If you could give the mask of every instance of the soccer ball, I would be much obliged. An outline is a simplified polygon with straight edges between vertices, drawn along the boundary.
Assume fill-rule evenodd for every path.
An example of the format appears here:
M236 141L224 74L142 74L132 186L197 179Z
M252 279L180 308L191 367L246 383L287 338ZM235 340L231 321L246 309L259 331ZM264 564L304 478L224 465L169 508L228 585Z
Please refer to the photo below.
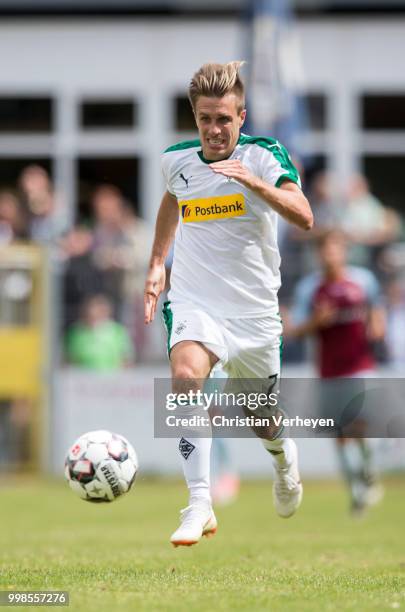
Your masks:
M81 499L91 502L111 502L125 493L130 489L135 479L138 469L138 462L136 454L132 446L123 436L104 430L90 431L78 438L69 450L65 462L65 476L71 488Z

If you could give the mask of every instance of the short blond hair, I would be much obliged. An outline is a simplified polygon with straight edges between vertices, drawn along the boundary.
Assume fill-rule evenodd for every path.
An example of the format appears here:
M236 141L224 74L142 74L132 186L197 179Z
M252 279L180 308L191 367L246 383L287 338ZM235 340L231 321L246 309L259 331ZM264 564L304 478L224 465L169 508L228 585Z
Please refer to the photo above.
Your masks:
M246 62L242 61L234 61L223 64L211 63L205 64L196 72L191 80L188 93L190 102L194 111L198 97L203 96L220 98L233 92L238 99L238 112L242 111L245 107L245 98L244 85L240 75L240 68Z

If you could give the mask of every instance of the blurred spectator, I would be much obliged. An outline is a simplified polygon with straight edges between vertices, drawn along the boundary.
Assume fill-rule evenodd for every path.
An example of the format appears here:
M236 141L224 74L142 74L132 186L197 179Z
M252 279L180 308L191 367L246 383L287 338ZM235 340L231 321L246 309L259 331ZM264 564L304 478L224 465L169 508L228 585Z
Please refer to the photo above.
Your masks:
M339 207L334 193L333 178L329 172L321 171L314 176L310 190L310 200L314 218L314 227L315 233L312 233L312 237L317 236L324 232L337 227L339 220Z
M291 300L295 285L302 276L310 272L317 264L316 252L313 243L315 238L327 231L337 226L339 220L338 207L334 196L332 176L327 172L322 170L315 174L309 186L309 199L314 218L314 226L311 232L305 232L281 219L279 221L279 244L281 253L283 282L279 294L279 298L283 307L288 306ZM294 361L300 358L300 352L298 346L291 343L287 349L287 360L291 357ZM301 180L304 174L303 166L299 164Z
M339 194L336 187L333 175L329 172L322 170L315 174L310 185L309 198L314 218L314 226L310 232L306 232L302 230L295 229L294 234L296 240L302 242L301 253L301 269L303 274L307 274L316 268L318 264L318 257L315 240L320 238L326 233L339 227L340 217L339 211L341 207L339 203Z
M73 365L95 370L116 370L131 365L133 358L132 344L128 333L124 326L112 319L112 306L110 301L106 296L97 295L87 299L83 304L82 313L82 320L71 327L67 334L66 341L66 352L68 361Z
M395 276L405 276L405 242L403 234L400 240L385 247L378 259L378 267L383 272L387 279L389 279ZM402 231L404 226L402 225Z
M325 378L348 377L369 371L373 371L376 366L373 345L384 337L385 329L385 316L379 284L372 272L364 268L347 265L347 241L343 233L338 230L331 230L318 239L317 244L319 263L318 270L301 279L296 288L292 311L292 318L285 327L285 335L301 338L308 336L315 336L317 343L317 362L320 376Z
M27 239L27 228L26 219L21 205L15 193L9 190L0 191L0 244L8 244L16 240Z
M405 284L399 279L395 279L390 282L386 288L387 324L387 331L386 338L388 358L392 366L405 374Z
M105 184L98 187L93 195L92 202L96 222L94 232L93 256L95 264L103 273L106 284L104 288L113 301L115 314L130 329L136 348L136 354L141 355L144 347L145 337L145 331L143 323L143 285L149 258L150 245L152 241L152 233L148 225L141 219L135 216L124 199L119 189L112 185Z
M37 165L30 165L23 170L19 178L19 185L23 203L29 215L29 234L31 239L42 244L52 244L66 229L66 221L64 220L60 204L58 203L49 177L46 171L41 167Z
M93 237L88 228L80 226L75 226L61 241L62 254L66 261L63 278L64 330L79 318L81 304L90 296L105 292L105 284L102 272L95 266L92 255Z
M349 257L351 262L356 264L374 267L378 255L383 247L387 245L399 237L401 230L401 220L398 214L392 209L385 207L370 191L368 182L364 176L355 175L349 183L348 196L348 205L342 210L341 227L353 244Z
M319 270L303 278L297 286L291 320L284 329L286 336L299 337L312 336L316 339L317 349L316 358L320 379L353 378L361 382L361 378L375 375L376 362L373 350L373 343L383 340L385 332L385 313L381 303L380 288L374 275L365 268L346 266L346 239L341 231L331 230L318 239ZM354 415L349 421L348 430L337 437L337 449L343 473L349 487L352 511L358 513L381 498L382 492L377 480L373 464L373 448L366 439L359 437L364 431L363 421ZM342 384L334 393L340 407L345 401ZM333 398L326 393L321 401L327 409Z
M303 239L302 235L307 233L295 227L280 216L278 220L277 238L281 257L282 274L283 282L280 288L278 296L281 304L288 304L290 300L295 284L304 271L302 254L304 249ZM303 186L305 181L304 167L299 159L294 158L294 164L298 170Z

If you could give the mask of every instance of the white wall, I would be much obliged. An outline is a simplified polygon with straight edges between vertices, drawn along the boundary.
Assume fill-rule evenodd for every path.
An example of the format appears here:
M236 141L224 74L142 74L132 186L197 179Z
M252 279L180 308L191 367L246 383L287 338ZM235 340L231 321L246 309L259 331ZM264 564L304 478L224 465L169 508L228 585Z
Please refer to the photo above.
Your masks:
M167 439L155 438L153 429L154 417L154 378L164 378L170 375L169 366L141 367L134 370L102 375L71 369L60 370L56 378L55 403L52 413L51 471L58 475L62 473L66 451L76 438L85 432L96 429L107 429L121 434L129 439L137 451L142 472L147 474L152 472L163 475L180 475L181 471L176 438ZM264 477L272 473L271 460L258 439L228 439L230 452L235 468L244 476ZM301 452L300 462L302 474L312 476L331 476L337 473L333 441L322 439L298 439L297 443ZM290 375L299 374L291 370Z
M58 108L55 134L50 137L0 136L0 156L51 155L56 159L56 179L65 192L68 203L72 207L76 190L73 161L77 155L127 154L138 155L144 159L141 190L141 207L146 218L154 220L163 186L159 159L161 151L170 143L186 135L175 133L171 125L170 102L174 94L185 91L190 77L197 67L208 60L225 61L244 56L244 39L241 25L237 20L135 19L128 18L109 22L88 19L78 20L8 21L0 25L0 95L17 92L51 94L57 98ZM393 151L405 154L405 138L400 134L362 134L358 128L358 112L357 95L364 90L404 90L405 17L375 20L343 19L335 20L303 20L297 24L307 89L325 91L330 94L331 107L330 126L328 132L306 135L305 141L309 151L325 153L329 156L329 163L342 181L355 168L362 151L379 153ZM114 96L132 96L141 102L141 126L137 129L105 133L82 134L77 127L77 102L84 94Z
M0 135L0 157L51 156L56 160L56 179L66 194L66 201L73 207L75 191L74 158L79 155L125 154L138 155L144 159L141 190L143 215L150 220L154 219L163 186L160 170L160 153L170 143L185 136L174 132L171 123L171 99L175 94L185 91L190 77L198 66L211 60L223 62L242 57L244 40L241 25L235 20L152 20L130 18L112 21L84 20L6 21L0 25L0 96L8 94L47 94L56 98L58 108L54 135L47 136ZM362 152L396 152L405 154L405 134L362 134L359 128L357 97L361 91L405 90L405 18L397 17L370 21L355 19L323 20L305 20L297 23L307 90L329 92L331 104L330 126L328 132L306 135L306 142L310 152L325 152L341 180L355 167ZM176 454L172 452L172 441L153 439L151 428L151 389L153 374L137 371L130 385L140 376L146 384L145 396L117 400L115 395L100 394L97 382L95 395L80 393L79 379L63 374L58 382L53 427L53 468L59 471L65 450L75 437L87 429L103 427L118 429L134 441L145 469L177 470ZM77 103L83 95L132 96L140 102L141 122L134 130L86 134L80 132L77 119ZM304 448L308 442L314 450L314 441L300 440L304 472L328 474L333 473L335 466L331 443L321 440L316 453ZM232 443L239 466L247 473L267 473L266 457L257 441L237 440ZM103 377L103 385L110 382Z

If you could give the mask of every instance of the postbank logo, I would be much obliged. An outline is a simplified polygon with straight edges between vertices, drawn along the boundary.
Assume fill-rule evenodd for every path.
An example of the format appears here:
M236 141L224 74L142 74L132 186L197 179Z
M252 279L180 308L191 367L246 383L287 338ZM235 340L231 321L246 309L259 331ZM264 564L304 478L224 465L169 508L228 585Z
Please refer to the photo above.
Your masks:
M222 196L213 196L213 197L179 201L179 205L181 216L183 223L196 222L200 222L237 217L246 215L246 208L244 195L240 193Z

